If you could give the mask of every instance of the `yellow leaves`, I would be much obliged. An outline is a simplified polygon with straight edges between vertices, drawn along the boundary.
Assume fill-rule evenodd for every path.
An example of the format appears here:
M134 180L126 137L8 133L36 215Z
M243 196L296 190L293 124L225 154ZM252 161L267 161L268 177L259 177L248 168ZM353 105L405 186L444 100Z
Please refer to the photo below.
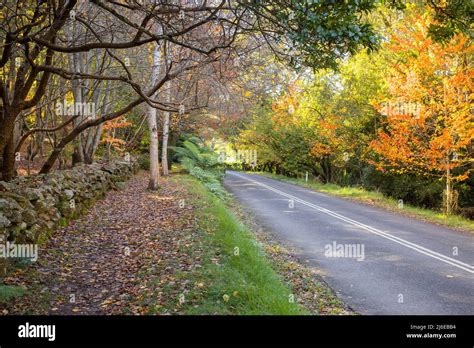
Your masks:
M229 302L230 298L231 298L228 294L224 294L222 297L224 302L226 303ZM239 292L237 291L233 291L232 294L233 297L235 297L239 296Z
M458 181L463 181L468 179L469 178L469 174L468 173L464 173L464 174L453 177L453 180Z
M302 97L302 91L294 85L288 87L288 92L281 96L273 102L272 107L272 111L275 113L273 118L276 123L281 125L285 125L296 121L295 117L299 107L300 101Z

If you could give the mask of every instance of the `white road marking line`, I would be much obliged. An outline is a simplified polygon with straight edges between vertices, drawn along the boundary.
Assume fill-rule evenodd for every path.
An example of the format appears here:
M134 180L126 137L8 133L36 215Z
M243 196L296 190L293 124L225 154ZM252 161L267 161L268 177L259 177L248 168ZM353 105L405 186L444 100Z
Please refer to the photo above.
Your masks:
M422 246L392 235L344 216L340 214L312 203L308 202L297 197L279 190L273 187L235 173L229 172L230 174L255 183L274 192L314 209L361 228L369 232L390 240L423 254L451 265L466 271L470 273L474 273L474 266L462 262L431 250Z

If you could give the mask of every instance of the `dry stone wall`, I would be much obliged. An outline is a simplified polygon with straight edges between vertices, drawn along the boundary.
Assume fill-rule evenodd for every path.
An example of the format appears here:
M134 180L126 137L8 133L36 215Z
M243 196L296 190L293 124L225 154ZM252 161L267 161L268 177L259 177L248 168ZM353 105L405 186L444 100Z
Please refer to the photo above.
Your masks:
M90 207L110 189L117 189L139 169L137 161L116 161L118 162L97 163L89 165L80 165L68 170L27 177L19 177L9 182L0 181L0 243L13 242L18 244L39 243L47 238L54 229L67 224L70 219L78 216Z

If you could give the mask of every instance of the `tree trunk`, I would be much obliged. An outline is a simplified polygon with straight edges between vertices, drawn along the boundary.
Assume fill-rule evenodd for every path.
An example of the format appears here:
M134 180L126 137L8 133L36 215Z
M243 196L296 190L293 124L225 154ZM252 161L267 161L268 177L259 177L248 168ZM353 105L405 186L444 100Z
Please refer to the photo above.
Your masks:
M148 188L151 190L155 190L159 188L158 180L160 176L159 157L159 144L156 111L154 107L148 105L147 110L148 124L150 132L150 176Z
M80 105L84 102L83 83L82 79L72 79L71 84L73 97L74 109L75 110L74 115L77 111L76 105ZM84 163L85 161L83 147L83 138L81 134L74 140L74 151L72 155L72 164L73 166L78 163ZM83 66L82 61L84 53L73 53L69 58L69 66L71 70L75 73L83 73ZM72 42L74 36L80 29L77 28L75 21L73 21L72 31L68 33L69 38ZM79 115L73 122L73 126L76 127L84 121L84 115ZM62 116L66 116L64 111Z
M72 164L73 166L78 163L85 163L83 148L83 142L80 134L74 141L74 151L72 155ZM82 104L82 93L81 89L76 86L74 88L75 82L73 79L73 92L75 89L74 95L74 99L75 105ZM73 122L74 127L78 126L83 120L83 116L78 116Z
M63 149L63 147L59 147L61 146L54 148L52 152L46 161L43 165L39 173L41 174L45 174L50 172L53 166L56 161L60 156Z
M92 128L85 132L85 139L84 150L83 148L85 162L89 164L93 162L95 154L99 145L103 129L103 125L102 123L97 126ZM105 84L105 88L102 92L102 88L99 86L94 90L92 100L96 108L95 107L96 112L102 114L102 115L107 114L109 110L110 88L111 81L107 81ZM99 54L96 52L94 53L97 68L101 66ZM96 74L100 72L95 71ZM95 117L99 117L97 114Z
M322 171L322 175L324 180L324 183L331 183L332 181L332 169L329 156L324 156L321 161L320 163Z
M165 111L163 114L163 128L162 151L162 160L163 176L169 176L168 151L169 130L170 116L170 112ZM164 103L166 104L170 103L171 99L171 92L173 85L171 82L167 82L167 87L164 92L165 94L164 99ZM167 65L171 64L171 51L167 49L166 44L163 48L164 52L163 51Z
M0 180L11 180L7 178L10 176L11 170L14 166L15 159L8 156L5 157L5 151L9 144L13 136L15 125L15 121L18 115L18 114L8 108L3 107L0 111L0 151L1 159L0 163L2 176Z
M2 176L1 177L3 181L9 181L13 179L16 175L15 168L15 151L14 136L12 136L3 151L3 160L2 164L1 171Z
M163 115L163 129L162 150L162 163L163 173L164 177L169 175L168 154L168 146L169 132L170 112L164 112ZM168 97L166 98L169 99L169 91L167 91Z
M15 165L16 157L16 147L18 142L21 129L21 124L18 122L14 122L13 130L11 134L10 138L7 143L3 150L3 159L1 167L1 174L2 180L7 181L12 180L16 175Z
M448 167L446 173L446 202L445 211L448 216L452 214L452 208L453 204L452 199L452 182L451 175L449 167L449 161L448 163Z
M157 120L157 109L150 105L147 105L147 114L150 138L150 176L148 188L151 190L155 190L159 188L158 180L160 176L159 155L158 123ZM161 48L155 43L153 54L152 85L157 81L159 75L161 60Z
M175 147L177 143L179 136L176 132L172 131L169 131L168 149L167 154L168 166L168 170L171 170L173 160L172 162L172 160L175 153L174 150L170 149L170 146Z

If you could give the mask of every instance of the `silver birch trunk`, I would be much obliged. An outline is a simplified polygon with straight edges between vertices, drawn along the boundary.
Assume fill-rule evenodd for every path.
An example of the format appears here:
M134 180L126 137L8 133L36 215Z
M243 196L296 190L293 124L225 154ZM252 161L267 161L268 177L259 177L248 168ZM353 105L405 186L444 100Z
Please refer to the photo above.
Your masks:
M150 138L150 175L148 188L151 190L156 190L159 186L158 181L160 176L159 157L159 144L158 133L157 110L152 106L147 104L147 115ZM153 54L152 81L151 85L153 86L157 81L159 76L160 71L161 57L161 48L155 43Z
M169 175L168 164L168 148L169 130L170 116L170 112L166 111L163 114L163 128L162 151L162 160L163 176L167 176ZM171 86L169 86L169 87L165 92L165 103L169 103L171 98L171 92L170 90ZM168 84L171 85L171 83Z

